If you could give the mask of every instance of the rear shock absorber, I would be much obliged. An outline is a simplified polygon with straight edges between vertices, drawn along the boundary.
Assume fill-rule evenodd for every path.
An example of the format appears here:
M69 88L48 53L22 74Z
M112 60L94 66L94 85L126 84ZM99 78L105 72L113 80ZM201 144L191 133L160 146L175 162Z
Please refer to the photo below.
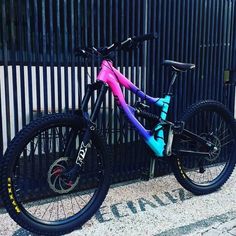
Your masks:
M144 118L149 120L151 121L158 122L160 121L160 117L154 114L140 109L136 109L135 111L135 115L138 117Z
M141 117L149 120L150 121L157 122L161 122L161 121L160 117L152 113L142 110L140 109L144 109L148 107L147 105L140 103L139 102L138 107L135 111L135 115L138 117ZM171 156L172 154L172 146L175 128L173 123L169 122L167 122L167 123L163 125L168 126L168 131L166 143L165 154L167 156ZM155 135L157 132L158 131L155 131ZM163 129L163 126L162 127Z

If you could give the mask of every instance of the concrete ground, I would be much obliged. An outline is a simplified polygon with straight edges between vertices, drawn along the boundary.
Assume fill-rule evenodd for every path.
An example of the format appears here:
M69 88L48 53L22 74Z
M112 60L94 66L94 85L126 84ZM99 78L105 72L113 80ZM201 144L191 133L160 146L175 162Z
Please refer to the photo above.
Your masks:
M190 235L216 236L221 235L229 236L236 235L236 169L232 176L224 186L218 192L203 196L194 196L190 193L182 188L175 179L173 175L158 178L145 182L137 181L120 185L112 186L106 199L102 206L95 216L79 230L72 232L69 236L84 236L88 235L97 236L159 236ZM0 236L27 236L32 235L15 224L9 217L5 211L0 210Z

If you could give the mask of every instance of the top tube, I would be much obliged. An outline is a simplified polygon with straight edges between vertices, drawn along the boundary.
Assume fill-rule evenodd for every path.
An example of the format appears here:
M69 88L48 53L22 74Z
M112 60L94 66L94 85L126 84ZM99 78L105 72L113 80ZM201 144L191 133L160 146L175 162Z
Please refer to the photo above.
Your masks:
M118 70L114 67L112 61L104 60L103 59L101 66L101 70L99 74L97 79L106 83L107 83L113 92L113 94L119 97L120 97L121 94L117 91L117 84L123 86L130 91L135 94L143 100L145 100L149 103L152 104L156 103L155 104L159 106L163 106L163 102L162 102L161 98L156 97L152 97L146 94L137 87L129 80ZM117 83L114 82L115 80Z

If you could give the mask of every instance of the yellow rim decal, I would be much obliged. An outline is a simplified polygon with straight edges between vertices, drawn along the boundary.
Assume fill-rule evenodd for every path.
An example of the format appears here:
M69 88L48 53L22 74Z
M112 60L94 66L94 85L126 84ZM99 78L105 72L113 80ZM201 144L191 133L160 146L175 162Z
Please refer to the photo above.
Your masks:
M178 158L177 161L181 174L183 177L184 178L186 178L186 176L182 169L181 163L180 162Z
M11 178L8 178L8 185L7 183L8 189L9 197L11 201L12 205L13 205L16 212L16 213L20 213L20 210L15 200L12 189Z

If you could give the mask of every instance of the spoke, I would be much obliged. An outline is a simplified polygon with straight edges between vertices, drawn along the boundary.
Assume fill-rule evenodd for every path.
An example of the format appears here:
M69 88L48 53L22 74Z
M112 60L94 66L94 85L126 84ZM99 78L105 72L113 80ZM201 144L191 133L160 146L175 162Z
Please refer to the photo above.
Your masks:
M218 164L217 169L221 170L219 172L220 174L222 172L222 168L221 165L219 165ZM225 164L223 167L224 169Z
M48 132L47 136L48 134L48 140L51 142L48 142L48 147L50 151L52 151L51 147L52 149L52 142L53 138L51 132L50 134L50 130L46 131Z
M196 171L197 172L195 172L198 178L197 184L198 183L202 182L200 181L201 177L201 174Z
M28 144L25 149L27 154L27 151L29 151L29 156L32 156L30 155L34 156L32 154L35 153L38 143L38 140L36 143L33 141L31 141L30 144L31 147L27 148Z
M67 132L67 128L68 129L67 127L64 133L64 136L62 133L61 137L62 135L62 139L64 143L65 145L66 143L68 130Z
M234 141L234 139L232 139L227 142L221 145L221 148Z
M213 176L212 175L211 169L209 168L208 167L211 177L210 183L213 179L214 180ZM209 177L208 180L209 182Z
M53 201L52 210L50 213L49 220L50 221L52 215L54 203Z
M58 142L59 140L59 147L58 145L59 149L58 152L59 150L59 155L61 155L62 149L62 140L61 136L63 135L60 134L60 130L56 129L55 130L57 137L58 138L59 138ZM59 129L62 128L61 126Z
M231 137L231 134L230 134L226 136L225 136L221 139L220 140L221 142L229 137Z
M180 143L185 144L187 144L191 142L193 140L188 139L190 140L181 140Z
M72 194L76 197L74 198L76 202L79 207L80 210L81 208L76 198L77 197L76 194Z
M213 123L216 113L214 113L212 117L211 126L210 131L213 130L213 125L214 121Z
M39 207L39 204L38 204L34 212L34 216L35 215Z
M221 122L218 129L216 128L218 134L218 131L220 131L222 126L223 120L221 117Z
M81 200L82 198L82 200L85 204L86 202L82 197L77 195Z
M71 193L70 195L71 204L72 208L73 214L75 214L73 205Z
M59 212L58 210L59 206L58 208L59 204L59 201L57 201L57 219L59 219Z
M223 132L218 135L218 139L219 138L222 136L224 136L224 135L227 131L228 130L230 129L228 128L226 128Z
M51 204L50 202L44 213L42 217L43 218L49 208Z
M43 140L42 146L45 154L44 154L46 157L50 155L50 144L49 144L50 142L50 138L48 132L49 131L45 131L44 137L45 136Z
M59 131L57 131L58 129L56 127L55 132L55 134L59 136Z
M64 150L65 149L66 141L65 143L66 139L65 134L63 136L63 132L61 129L61 133L60 130L56 129L56 133L58 136L59 138L60 136L61 143L64 148L61 149ZM62 129L62 127L60 128Z
M60 200L61 202L61 206L62 206L65 218L67 217L66 213L65 212L64 206L62 202L62 200Z
M33 148L35 145L34 152L35 152L38 145L39 139L38 137L36 142L37 143L33 142Z

